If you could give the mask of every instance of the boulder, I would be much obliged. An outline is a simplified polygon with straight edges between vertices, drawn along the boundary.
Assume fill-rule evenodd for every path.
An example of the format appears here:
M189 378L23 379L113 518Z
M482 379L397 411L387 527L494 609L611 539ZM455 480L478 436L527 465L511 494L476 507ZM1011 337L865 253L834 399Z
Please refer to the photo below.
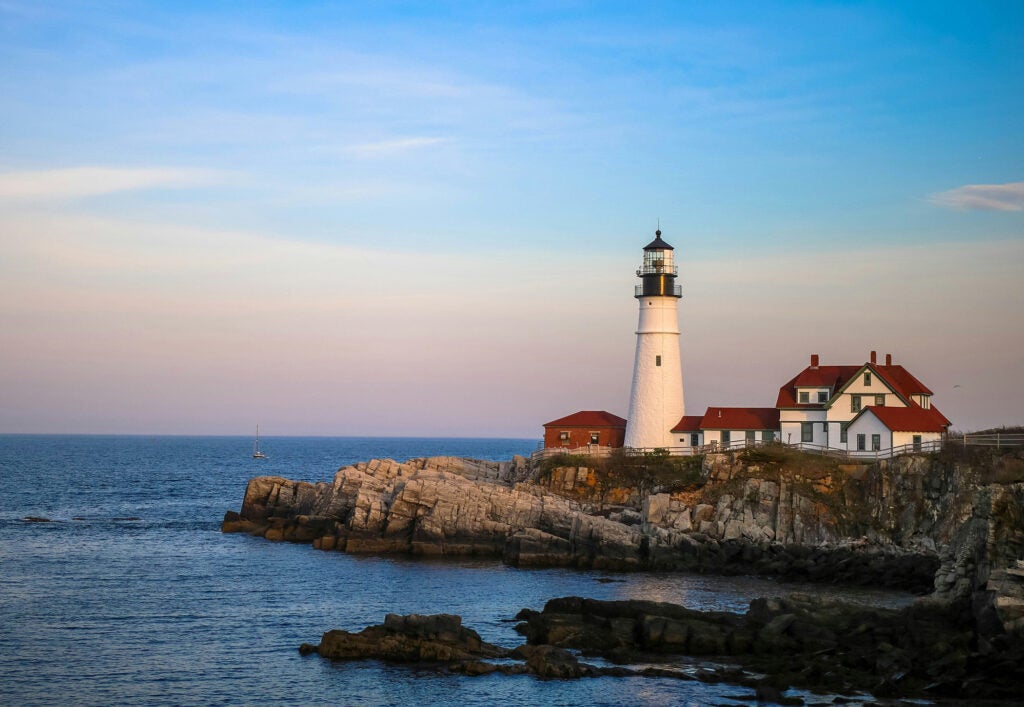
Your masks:
M461 626L461 617L447 614L402 616L389 614L382 625L368 627L356 634L341 630L326 631L315 650L320 656L334 660L354 660L375 659L399 662L443 662L502 657L509 653L505 649L483 642L477 632ZM307 643L307 648L300 647L300 651L310 652Z

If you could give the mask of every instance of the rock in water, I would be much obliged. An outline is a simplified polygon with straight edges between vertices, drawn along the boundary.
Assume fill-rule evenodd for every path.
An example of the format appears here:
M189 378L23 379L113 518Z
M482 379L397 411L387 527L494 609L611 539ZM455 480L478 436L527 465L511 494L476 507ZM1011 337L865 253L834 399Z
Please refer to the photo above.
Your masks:
M461 617L447 614L403 616L388 614L383 625L368 627L356 634L336 629L324 633L319 645L315 647L305 644L299 648L301 653L317 652L320 656L334 660L354 660L375 659L407 663L467 661L472 659L505 657L508 650L483 642L477 632L461 626Z

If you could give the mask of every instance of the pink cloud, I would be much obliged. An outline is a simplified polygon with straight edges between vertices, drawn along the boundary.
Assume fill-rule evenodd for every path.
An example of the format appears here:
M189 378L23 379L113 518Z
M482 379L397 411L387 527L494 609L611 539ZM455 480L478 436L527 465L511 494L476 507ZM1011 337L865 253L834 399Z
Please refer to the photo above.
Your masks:
M978 210L1019 211L1024 210L1024 182L1014 182L1002 184L985 184L965 185L948 191L932 194L928 200L939 206L961 210Z

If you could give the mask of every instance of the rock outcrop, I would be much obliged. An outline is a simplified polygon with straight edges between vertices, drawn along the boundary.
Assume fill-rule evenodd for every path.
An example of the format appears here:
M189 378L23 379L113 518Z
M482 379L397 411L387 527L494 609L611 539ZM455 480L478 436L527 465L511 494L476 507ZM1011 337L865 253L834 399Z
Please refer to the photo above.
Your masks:
M869 692L879 697L1016 700L1024 683L1024 642L1005 635L990 642L978 636L963 605L926 599L900 610L876 609L796 594L785 599L755 599L745 614L694 611L674 604L645 601L602 601L572 597L549 600L542 611L521 610L516 629L528 642L512 650L484 643L476 632L462 626L460 616L387 615L383 625L369 627L356 634L337 630L325 632L319 645L302 644L299 652L341 661L374 659L406 664L433 665L438 669L469 675L501 673L564 679L603 676L649 676L731 683L756 688L755 699L785 704L803 704L798 698L784 698L781 692L791 687L838 694ZM678 655L711 661L695 670L679 670ZM578 654L600 657L616 665L599 667L579 661ZM647 665L640 670L627 666L639 663Z
M769 574L792 579L899 587L923 593L936 588L947 598L972 595L995 610L996 620L1018 626L1024 614L1019 561L1024 559L1024 542L1020 537L1024 484L982 484L976 467L912 455L874 466L850 464L768 448L741 454L707 455L700 482L684 488L635 487L618 493L595 469L557 467L532 471L524 458L498 463L443 457L408 461L376 460L339 469L332 483L308 483L263 476L250 480L240 512L225 514L224 532L248 532L272 540L310 543L324 551L496 557L516 566L561 566L615 570L646 569ZM632 505L611 504L613 497Z
M447 614L402 616L388 613L383 624L366 628L358 633L336 630L326 631L317 647L305 643L298 649L304 654L315 652L323 657L335 660L354 660L375 659L405 663L450 662L505 657L509 654L508 650L483 642L478 633L461 625L461 617Z
M643 601L601 601L572 597L550 600L541 612L525 610L516 618L525 619L517 628L530 644L577 650L623 663L652 659L656 655L689 655L731 659L750 672L769 676L768 683L777 688L792 686L822 691L846 693L868 691L880 697L920 697L1017 699L1024 684L1024 642L1004 636L992 644L980 638L959 604L926 599L900 610L875 609L797 595L784 599L756 599L745 615L695 611L671 604ZM732 680L753 686L760 683L746 675Z
M517 484L503 480L498 464L446 458L435 458L404 463L378 459L339 470L332 484L296 482L278 477L258 477L249 482L240 514L227 513L223 526L224 532L249 532L269 539L311 543L319 549L361 553L406 553L420 555L479 555L501 557L516 565L557 565L625 569L640 567L642 559L638 551L644 541L641 529L591 514L580 504L531 484Z

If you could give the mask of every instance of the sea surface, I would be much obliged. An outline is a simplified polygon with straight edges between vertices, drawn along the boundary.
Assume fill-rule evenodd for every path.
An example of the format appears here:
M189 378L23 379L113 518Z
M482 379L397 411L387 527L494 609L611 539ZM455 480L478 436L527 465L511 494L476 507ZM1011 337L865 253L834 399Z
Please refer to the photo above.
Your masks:
M779 583L762 578L670 573L610 574L592 571L514 569L493 561L448 561L361 557L219 532L225 510L238 510L249 477L270 474L311 481L329 480L339 467L366 459L453 455L496 460L531 452L536 441L509 439L263 438L264 460L252 460L250 438L217 437L63 436L0 435L0 705L286 705L336 704L345 705L611 705L746 704L751 690L675 679L601 678L574 681L540 680L527 676L455 676L375 662L335 663L297 653L301 642L316 643L329 628L355 630L382 622L385 613L455 613L490 642L512 647L522 643L510 620L522 607L540 609L548 598L575 595L604 599L641 598L679 603L692 608L743 612L751 599L805 590L888 607L909 603L911 596L896 592ZM827 703L831 698L791 691L810 700Z

